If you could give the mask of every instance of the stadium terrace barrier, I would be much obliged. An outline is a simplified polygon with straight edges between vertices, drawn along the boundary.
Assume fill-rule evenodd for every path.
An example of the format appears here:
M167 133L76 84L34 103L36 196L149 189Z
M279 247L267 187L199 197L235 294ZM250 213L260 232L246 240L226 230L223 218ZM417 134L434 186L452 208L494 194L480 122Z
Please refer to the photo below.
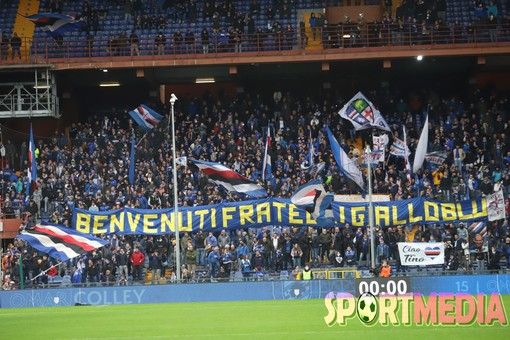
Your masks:
M225 33L211 34L209 44L204 44L196 34L196 40L188 44L185 39L177 43L171 35L166 36L166 42L160 45L155 42L156 36L140 35L136 50L129 37L130 32L126 32L126 36L98 37L87 38L83 31L81 37L74 36L56 40L50 37L38 39L22 38L21 57L13 56L11 49L7 50L7 57L3 57L0 64L70 61L82 62L86 59L103 59L122 58L130 60L141 58L187 58L191 55L197 58L238 55L248 53L252 55L263 55L282 54L295 50L302 52L320 53L345 52L353 48L378 48L377 51L394 50L407 50L443 48L462 48L468 44L480 47L498 46L510 44L510 25L456 27L428 28L417 25L398 24L384 25L380 23L369 23L362 31L355 24L354 27L342 25L331 26L327 29L320 29L315 40L308 36L300 36L296 31L265 32L254 34L231 34Z
M146 286L128 286L106 287L45 289L0 291L0 308L39 307L86 305L135 304L181 302L247 301L255 300L323 299L330 293L348 293L356 296L363 287L369 286L380 294L388 294L398 290L399 294L418 293L425 295L435 293L468 294L472 295L481 294L510 294L510 274L496 275L461 276L419 277L364 278L337 280L285 281L236 282L209 284L181 284Z

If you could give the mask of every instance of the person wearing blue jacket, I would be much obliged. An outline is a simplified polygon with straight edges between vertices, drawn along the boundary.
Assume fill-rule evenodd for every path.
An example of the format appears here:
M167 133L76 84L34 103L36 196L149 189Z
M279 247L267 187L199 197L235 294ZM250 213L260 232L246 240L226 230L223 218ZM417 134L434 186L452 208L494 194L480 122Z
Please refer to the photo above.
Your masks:
M210 266L210 274L211 282L217 282L216 279L220 266L220 259L219 248L216 246L209 254L208 258L208 262Z

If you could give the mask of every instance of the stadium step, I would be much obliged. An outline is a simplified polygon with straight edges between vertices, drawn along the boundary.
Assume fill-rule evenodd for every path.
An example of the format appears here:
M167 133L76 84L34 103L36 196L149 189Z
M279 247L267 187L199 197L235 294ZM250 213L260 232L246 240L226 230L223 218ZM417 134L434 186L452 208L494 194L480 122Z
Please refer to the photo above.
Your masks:
M319 50L323 48L322 46L321 31L322 28L317 28L316 36L314 40L312 30L309 24L310 14L311 13L307 13L304 15L305 31L306 36L307 34L308 40L308 45L304 48L307 50Z
M20 0L19 2L17 14L15 20L13 31L17 33L22 40L21 52L23 61L27 59L30 52L30 43L33 38L35 30L35 24L24 17L39 13L40 0Z

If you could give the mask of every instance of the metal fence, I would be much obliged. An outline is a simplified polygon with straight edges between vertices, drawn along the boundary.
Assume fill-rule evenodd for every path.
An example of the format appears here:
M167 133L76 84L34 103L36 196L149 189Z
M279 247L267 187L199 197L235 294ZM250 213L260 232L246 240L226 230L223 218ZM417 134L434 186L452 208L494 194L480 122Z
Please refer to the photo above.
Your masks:
M464 47L468 44L487 46L505 46L510 44L510 25L484 25L464 27L434 27L415 25L370 23L362 27L341 25L331 26L326 29L317 29L315 37L294 31L264 32L253 34L229 34L224 32L211 35L208 41L204 41L199 37L189 40L167 36L164 41L156 42L156 36L143 35L135 39L127 35L107 38L82 36L55 40L49 37L35 40L24 38L19 55L10 49L3 51L0 63L27 62L47 62L60 60L81 62L85 59L100 58L117 58L132 59L148 57L155 58L178 58L222 56L242 55L248 53L257 55L266 52L276 54L294 51L317 53L327 53L345 51L356 48L378 48L378 50L409 49L455 48Z

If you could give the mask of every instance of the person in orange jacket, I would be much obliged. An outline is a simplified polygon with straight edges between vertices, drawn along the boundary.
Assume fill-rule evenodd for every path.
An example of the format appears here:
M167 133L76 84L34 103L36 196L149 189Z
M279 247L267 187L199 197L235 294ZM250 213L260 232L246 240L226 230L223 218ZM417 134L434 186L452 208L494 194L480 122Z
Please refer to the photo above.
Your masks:
M387 262L387 260L383 260L381 270L379 276L382 277L390 277L391 275L391 267Z

